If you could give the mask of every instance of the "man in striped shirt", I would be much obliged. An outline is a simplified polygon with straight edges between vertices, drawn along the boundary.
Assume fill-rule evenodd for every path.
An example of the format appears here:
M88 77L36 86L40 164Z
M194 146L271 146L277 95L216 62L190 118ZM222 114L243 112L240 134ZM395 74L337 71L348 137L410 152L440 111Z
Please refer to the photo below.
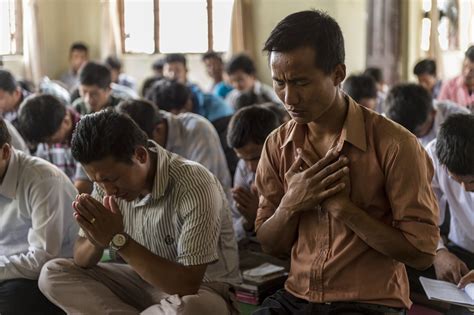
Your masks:
M162 148L154 142L147 140L147 136L128 116L108 110L85 116L79 123L72 141L73 156L82 163L88 175L96 183L93 195L80 195L73 204L75 210L74 216L81 228L75 247L74 260L59 259L53 261L43 268L39 283L40 288L50 300L69 314L170 314L233 314L237 312L232 302L230 290L232 284L240 281L237 248L233 232L229 207L222 188L217 179L201 165L184 159ZM128 264L99 262L105 248L110 248L114 256L118 256Z

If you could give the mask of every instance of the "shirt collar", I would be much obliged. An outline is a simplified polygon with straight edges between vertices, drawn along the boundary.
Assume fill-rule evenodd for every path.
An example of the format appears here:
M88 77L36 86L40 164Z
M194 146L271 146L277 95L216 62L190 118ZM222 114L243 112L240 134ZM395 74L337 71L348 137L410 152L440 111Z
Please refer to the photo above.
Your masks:
M348 142L363 151L366 151L367 147L365 125L363 110L360 105L356 103L353 99L348 96L344 96L348 103L348 109L341 133L337 143L338 151L342 150L343 142ZM304 125L296 124L293 120L293 124L289 127L288 136L280 148L282 149L290 143L300 141L304 138L308 128L306 124ZM304 143L297 143L297 145L301 145Z
M19 164L17 155L19 154L12 148L12 152L6 173L2 183L0 185L0 194L6 197L14 200L16 196L16 192L18 184Z
M151 194L152 199L158 200L163 196L166 190L168 185L169 175L169 156L167 151L152 140L148 140L149 147L150 151L156 153L157 159L156 163L157 163L154 182Z
M166 111L160 110L160 115L166 120L167 124L167 129L166 150L173 152L177 151L176 148L182 147L183 143L183 135L180 128L179 121L176 116Z

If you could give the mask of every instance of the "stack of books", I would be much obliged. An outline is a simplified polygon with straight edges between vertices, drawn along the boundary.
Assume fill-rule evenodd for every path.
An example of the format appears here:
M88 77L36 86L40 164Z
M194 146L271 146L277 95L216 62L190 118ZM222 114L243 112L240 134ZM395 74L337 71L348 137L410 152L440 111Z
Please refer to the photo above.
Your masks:
M238 301L249 304L258 305L262 303L264 299L283 287L288 275L284 268L285 267L277 266L269 263L265 263L257 267L243 271L243 283L236 288L236 297Z

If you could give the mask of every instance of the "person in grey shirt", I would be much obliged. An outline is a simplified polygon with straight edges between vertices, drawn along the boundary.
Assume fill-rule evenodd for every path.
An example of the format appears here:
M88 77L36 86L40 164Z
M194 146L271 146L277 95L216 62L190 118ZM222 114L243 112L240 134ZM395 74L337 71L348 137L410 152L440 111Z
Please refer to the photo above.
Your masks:
M58 257L71 257L74 243L78 229L72 216L73 211L72 203L77 192L67 176L52 164L41 159L29 156L11 147L11 139L4 120L0 118L0 250L0 314L54 314L57 310L39 291L37 283L41 268L48 260Z
M455 113L470 113L467 109L461 107L449 101L433 101L429 92L419 85L413 84L399 84L390 90L385 101L385 107L387 111L387 117L400 124L411 132L416 135L421 144L426 147L437 135L441 125L447 117Z

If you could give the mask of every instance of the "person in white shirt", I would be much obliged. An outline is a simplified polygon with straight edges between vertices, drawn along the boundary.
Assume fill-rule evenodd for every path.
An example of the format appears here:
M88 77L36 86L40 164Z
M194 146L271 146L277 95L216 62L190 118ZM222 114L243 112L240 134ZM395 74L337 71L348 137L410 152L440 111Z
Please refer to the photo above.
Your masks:
M442 124L437 139L428 145L427 150L433 161L435 172L432 183L433 189L437 197L441 213L439 220L444 221L446 207L448 203L450 214L450 229L447 242L440 241L434 263L436 278L458 284L463 276L467 274L470 269L474 269L474 149L474 114L453 114Z
M11 144L14 148L23 152L27 155L31 155L28 147L26 143L23 138L17 130L9 121L5 120L4 121L5 123L11 138Z
M73 219L72 203L77 192L67 176L50 163L38 158L27 156L22 152L12 148L10 135L4 121L0 118L0 314L53 314L58 311L39 291L37 281L42 267L48 260L58 257L72 257L73 244L77 234L78 228Z
M467 114L470 112L465 108L463 108L452 102L448 101L433 101L429 92L420 85L410 83L406 84L400 84L393 87L389 92L385 100L385 107L387 117L400 124L411 132L416 135L421 144L425 147L436 137L439 131L441 124L445 121L447 117L455 113L462 113Z

